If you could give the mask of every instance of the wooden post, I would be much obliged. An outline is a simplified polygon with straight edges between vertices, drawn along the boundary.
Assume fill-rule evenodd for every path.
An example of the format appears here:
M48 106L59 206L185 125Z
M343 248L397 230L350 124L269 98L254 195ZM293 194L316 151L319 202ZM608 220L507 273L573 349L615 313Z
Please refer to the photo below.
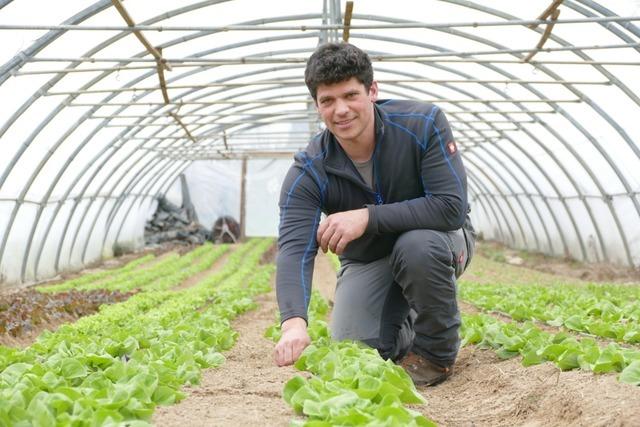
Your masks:
M344 20L343 39L344 42L348 42L350 33L350 28L352 16L353 8L353 1L347 1L346 4Z
M240 239L244 240L246 236L246 182L247 162L247 158L246 156L242 158L241 179L240 204Z

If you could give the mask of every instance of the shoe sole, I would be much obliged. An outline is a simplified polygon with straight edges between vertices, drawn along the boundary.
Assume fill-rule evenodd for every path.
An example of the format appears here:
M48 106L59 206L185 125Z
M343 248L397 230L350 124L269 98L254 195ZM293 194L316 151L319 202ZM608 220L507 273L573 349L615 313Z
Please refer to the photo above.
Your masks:
M452 376L452 373L448 373L431 381L416 381L412 379L416 387L431 387L436 386L442 383Z

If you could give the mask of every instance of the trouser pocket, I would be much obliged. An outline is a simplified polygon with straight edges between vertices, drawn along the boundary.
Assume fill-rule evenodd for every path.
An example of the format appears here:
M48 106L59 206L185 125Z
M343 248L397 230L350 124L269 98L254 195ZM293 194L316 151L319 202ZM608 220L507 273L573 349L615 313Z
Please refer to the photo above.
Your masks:
M466 261L464 265L463 272L467 268L470 262L474 255L475 251L475 238L476 232L472 229L462 228L465 240L465 244L467 253Z
M463 273L467 265L468 265L469 253L466 236L463 229L460 229L448 232L447 235L451 244L450 248L452 256L452 266L454 269L456 279Z

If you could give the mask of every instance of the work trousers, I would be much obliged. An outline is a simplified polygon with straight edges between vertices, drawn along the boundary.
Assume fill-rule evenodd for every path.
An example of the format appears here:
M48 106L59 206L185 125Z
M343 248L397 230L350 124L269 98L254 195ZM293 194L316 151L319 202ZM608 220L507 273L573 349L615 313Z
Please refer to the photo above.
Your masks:
M460 315L456 299L456 280L468 265L473 254L474 236L472 231L465 229L447 232L424 229L407 231L399 236L389 256L367 263L344 260L339 271L331 322L332 338L336 340L351 339L361 341L378 350L383 358L397 361L412 351L439 365L446 366L453 364L457 355L460 341L458 331L460 324Z

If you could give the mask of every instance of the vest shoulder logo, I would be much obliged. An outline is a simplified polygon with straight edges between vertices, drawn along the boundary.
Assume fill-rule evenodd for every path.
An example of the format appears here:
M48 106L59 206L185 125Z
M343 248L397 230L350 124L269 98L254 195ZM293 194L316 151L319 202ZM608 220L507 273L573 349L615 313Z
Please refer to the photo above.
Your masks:
M446 148L447 150L450 155L454 155L457 151L457 147L455 142L456 141L452 140L448 142L447 141Z

